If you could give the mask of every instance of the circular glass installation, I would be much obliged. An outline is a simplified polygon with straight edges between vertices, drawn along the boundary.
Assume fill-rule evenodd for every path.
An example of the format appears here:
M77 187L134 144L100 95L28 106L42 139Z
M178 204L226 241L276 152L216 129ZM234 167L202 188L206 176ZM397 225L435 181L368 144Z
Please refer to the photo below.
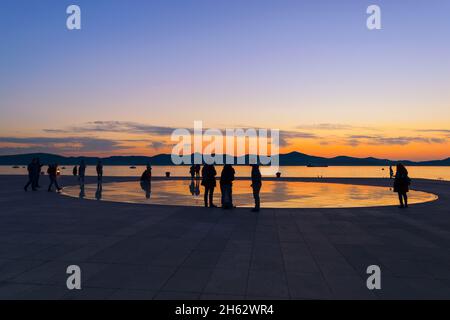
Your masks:
M261 207L266 208L340 208L398 205L398 196L388 187L384 187L329 183L306 182L268 181L263 181L261 192ZM98 189L96 184L90 184L85 186L84 194L80 192L79 186L72 186L64 188L63 194L74 197L117 202L154 204L161 205L203 206L203 188L198 180L168 180L166 181L153 181L151 185L151 191L148 193L141 188L139 181L109 183L103 184L102 188ZM233 183L233 203L238 207L254 207L252 190L250 186L251 182L247 180L238 180ZM424 192L411 190L408 194L410 204L428 202L438 199L436 195ZM216 205L220 205L220 188L218 182L214 195Z

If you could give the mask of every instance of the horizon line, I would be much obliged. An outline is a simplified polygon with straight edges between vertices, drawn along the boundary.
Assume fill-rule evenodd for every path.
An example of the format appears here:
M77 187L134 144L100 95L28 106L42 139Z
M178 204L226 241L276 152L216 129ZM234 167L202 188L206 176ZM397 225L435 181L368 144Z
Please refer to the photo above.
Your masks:
M277 156L283 156L293 154L299 154L311 157L330 160L338 158L347 158L363 160L368 159L380 160L384 161L393 162L398 162L405 161L415 163L420 163L438 161L442 161L449 160L450 156L441 159L419 160L400 159L378 158L372 156L362 157L357 157L344 155L340 155L332 157L317 156L296 151L293 151L285 153L280 153L277 155L271 155L268 157ZM171 156L171 153L161 153L153 155L122 155L98 156L92 156L80 155L76 156L70 155L65 155L53 153L43 152L34 152L30 153L14 154L4 155L0 155L0 158L9 157L14 157L34 155L46 155L62 157L67 158L87 158L106 159L115 157L119 158L134 157L140 157L151 158L161 156ZM225 153L221 154L216 154L217 157L230 156L235 158L239 158L251 156L255 156L260 157L260 155L248 154L243 155L239 156L232 156ZM188 156L192 156L199 153L192 153ZM200 153L202 156L211 154Z

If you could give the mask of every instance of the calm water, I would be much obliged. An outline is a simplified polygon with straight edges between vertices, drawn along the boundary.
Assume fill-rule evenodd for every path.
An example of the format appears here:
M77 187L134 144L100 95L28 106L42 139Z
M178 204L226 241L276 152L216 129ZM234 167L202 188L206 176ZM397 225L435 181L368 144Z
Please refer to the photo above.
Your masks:
M310 168L302 166L285 166L280 168L283 177L361 177L365 178L370 177L389 177L389 167L371 166L334 166L322 168ZM408 167L411 178L423 178L441 180L450 180L450 167L440 167L436 166L430 167L412 167ZM104 176L140 176L144 169L144 166L139 166L135 169L130 169L129 166L104 166ZM172 176L189 176L189 167L185 166L154 166L152 171L154 176L164 176L166 172L170 172ZM0 174L26 174L26 168L19 168L15 169L10 166L0 166ZM249 166L235 166L237 176L242 177L249 177L251 169ZM65 169L61 167L61 174L66 175L71 175L73 166L66 166ZM88 166L86 174L95 176L95 166ZM220 175L221 170L221 166L217 166L217 170Z
M265 181L261 190L261 206L267 208L332 208L355 207L386 206L399 204L397 196L390 188L384 187L350 185L333 183ZM146 199L146 194L141 188L139 182L121 182L104 184L100 193L96 185L86 185L84 198L118 202L169 205L203 206L203 190L198 181L180 180L153 181L150 196ZM233 203L239 207L253 207L253 199L249 181L240 180L233 182ZM408 195L410 204L432 201L438 199L435 195L428 193L411 190ZM80 197L80 188L76 186L64 188L63 194L74 197ZM215 204L220 205L220 190L216 187L215 198Z

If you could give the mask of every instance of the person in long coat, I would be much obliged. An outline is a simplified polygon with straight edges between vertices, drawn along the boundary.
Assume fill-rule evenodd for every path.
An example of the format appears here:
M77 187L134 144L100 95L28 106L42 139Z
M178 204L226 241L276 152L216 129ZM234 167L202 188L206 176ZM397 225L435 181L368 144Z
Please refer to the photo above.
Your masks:
M235 178L235 169L229 164L225 164L222 171L220 179L220 185L222 197L221 196L222 202L222 208L226 209L230 209L234 207L233 205L232 194L232 188L233 182Z
M407 170L404 166L403 164L399 163L396 168L396 172L394 182L394 192L397 192L398 194L400 204L399 208L404 208L408 207L408 200L407 193L409 192L409 188L411 181L408 175L408 171Z
M251 186L253 191L253 195L255 203L255 208L251 210L254 212L258 212L260 209L260 192L262 185L262 179L260 170L258 165L254 164L256 165L252 165L251 178L252 183Z
M217 207L213 202L213 198L214 190L216 186L216 177L217 173L213 164L205 164L202 169L202 180L201 185L204 186L205 190L204 195L204 203L205 207ZM209 204L208 202L209 199Z

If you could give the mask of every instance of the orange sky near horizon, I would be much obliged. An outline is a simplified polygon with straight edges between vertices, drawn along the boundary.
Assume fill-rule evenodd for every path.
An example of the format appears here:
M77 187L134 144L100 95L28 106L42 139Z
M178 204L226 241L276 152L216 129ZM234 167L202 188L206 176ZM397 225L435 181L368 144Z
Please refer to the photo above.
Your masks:
M280 153L285 153L296 151L310 155L325 157L346 156L358 157L362 158L367 157L385 158L395 160L415 160L415 161L444 159L450 156L450 143L445 134L419 135L419 138L442 139L436 142L420 142L414 141L417 137L400 132L393 132L380 134L377 130L375 136L382 140L383 144L365 138L356 142L347 137L353 132L327 134L322 131L315 133L318 137L310 138L286 138L285 145L280 147ZM54 153L71 156L98 156L105 157L115 155L152 155L171 152L177 141L171 141L169 136L155 136L138 134L98 132L88 134L90 136L118 142L118 147L114 150L104 151L100 150L80 150L81 144L76 141L76 137L85 137L85 135L75 134L70 134L71 137L75 137L75 142L65 143L52 143L50 147L59 148L68 148L72 149ZM27 148L33 145L29 143L10 143L0 142L0 147L21 148ZM357 135L363 137L373 135L373 131L365 132L358 130ZM203 141L204 148L211 142ZM57 139L61 134L51 134ZM288 131L292 133L301 131ZM46 152L45 147L41 152ZM413 140L408 143L408 139Z

